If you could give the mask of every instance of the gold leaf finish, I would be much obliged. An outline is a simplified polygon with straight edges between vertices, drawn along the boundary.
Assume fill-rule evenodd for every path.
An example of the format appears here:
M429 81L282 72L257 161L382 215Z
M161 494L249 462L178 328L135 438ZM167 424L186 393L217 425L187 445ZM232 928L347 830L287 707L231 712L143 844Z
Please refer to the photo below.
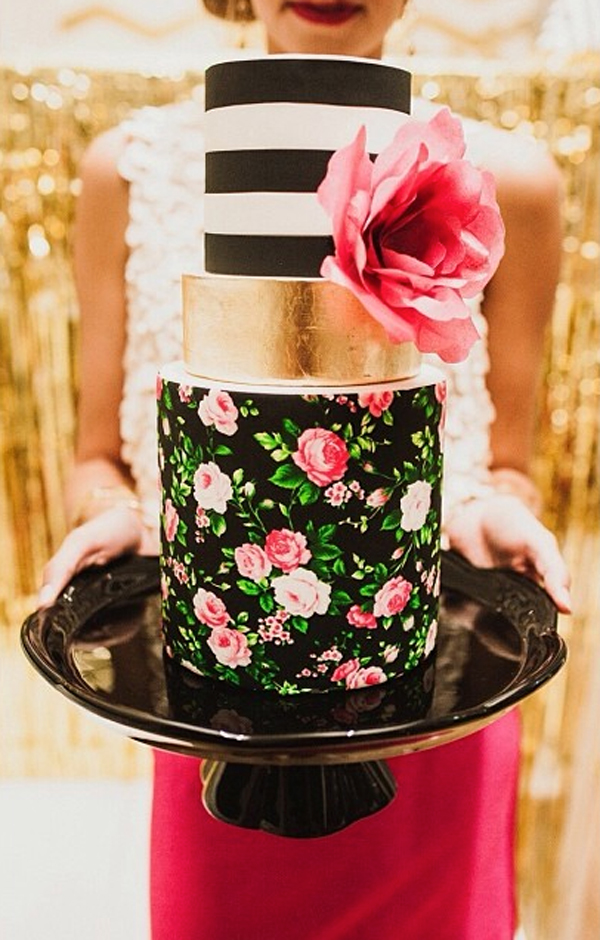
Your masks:
M326 281L305 281L184 275L183 281L184 361L191 374L219 381L259 384L359 385L405 378L415 375L420 365L420 355L412 343L396 344L389 341L383 329L348 290Z

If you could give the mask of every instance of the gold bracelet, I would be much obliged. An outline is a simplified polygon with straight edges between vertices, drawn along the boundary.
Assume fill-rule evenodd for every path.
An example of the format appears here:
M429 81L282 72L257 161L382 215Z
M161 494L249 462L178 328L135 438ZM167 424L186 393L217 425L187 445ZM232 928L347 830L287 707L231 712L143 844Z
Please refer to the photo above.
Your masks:
M79 526L106 510L118 507L128 508L141 514L143 510L142 503L131 489L123 484L94 487L87 491L80 502L74 516L72 524L74 528Z

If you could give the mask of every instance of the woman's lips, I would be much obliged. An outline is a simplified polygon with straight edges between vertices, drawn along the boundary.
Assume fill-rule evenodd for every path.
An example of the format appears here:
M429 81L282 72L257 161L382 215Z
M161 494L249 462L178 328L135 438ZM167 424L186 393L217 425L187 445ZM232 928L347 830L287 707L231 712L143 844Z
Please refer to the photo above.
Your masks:
M295 14L302 19L315 24L326 25L340 25L351 19L360 12L360 4L342 2L325 4L305 2L295 2L291 1L286 6Z

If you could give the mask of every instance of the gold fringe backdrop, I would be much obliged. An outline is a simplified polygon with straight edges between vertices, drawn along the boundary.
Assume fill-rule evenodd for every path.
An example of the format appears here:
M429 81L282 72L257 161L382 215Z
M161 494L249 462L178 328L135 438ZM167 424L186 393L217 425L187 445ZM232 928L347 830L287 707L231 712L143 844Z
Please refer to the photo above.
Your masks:
M462 113L545 141L562 169L564 181L564 252L554 320L547 347L545 381L539 404L536 474L546 499L548 521L562 540L574 577L575 614L560 625L570 644L570 662L560 677L526 703L520 837L521 905L530 940L579 940L584 936L600 936L598 881L600 746L595 726L600 697L600 644L597 628L600 543L598 422L600 405L599 192L600 69L597 56L565 62L548 61L520 71L489 62L433 67L412 59L416 91ZM28 72L0 69L0 524L0 650L4 704L0 717L4 754L0 776L73 774L124 776L148 772L148 750L125 742L80 714L35 677L18 650L18 627L33 605L43 565L65 531L61 494L72 449L75 419L77 314L70 268L71 229L79 160L90 139L140 105L164 103L196 94L202 83L202 74L152 76L66 68Z

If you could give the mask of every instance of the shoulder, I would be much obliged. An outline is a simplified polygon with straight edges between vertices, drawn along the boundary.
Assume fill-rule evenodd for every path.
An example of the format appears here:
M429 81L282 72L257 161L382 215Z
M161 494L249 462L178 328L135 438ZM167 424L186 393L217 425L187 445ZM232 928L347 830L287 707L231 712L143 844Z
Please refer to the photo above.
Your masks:
M84 154L79 167L81 187L76 206L75 223L75 258L76 262L87 252L104 258L110 252L122 255L128 221L129 187L117 168L126 144L126 137L122 128L118 126L97 136L90 144Z
M124 126L120 125L98 135L87 148L80 163L79 173L84 185L88 182L95 182L107 185L119 179L118 166L126 147L127 137Z
M542 142L514 131L503 129L482 121L457 115L462 123L466 145L466 157L481 168L490 171L495 179L498 201L503 211L509 211L514 214L543 213L555 213L560 203L562 191L562 180L559 168ZM415 115L421 119L429 119L440 107L430 102L416 99L414 105Z
M562 182L559 168L542 142L515 132L468 120L465 124L465 135L468 147L470 139L474 138L478 161L483 168L489 170L495 178L499 201L517 208L530 209L535 207L554 206L559 202Z

